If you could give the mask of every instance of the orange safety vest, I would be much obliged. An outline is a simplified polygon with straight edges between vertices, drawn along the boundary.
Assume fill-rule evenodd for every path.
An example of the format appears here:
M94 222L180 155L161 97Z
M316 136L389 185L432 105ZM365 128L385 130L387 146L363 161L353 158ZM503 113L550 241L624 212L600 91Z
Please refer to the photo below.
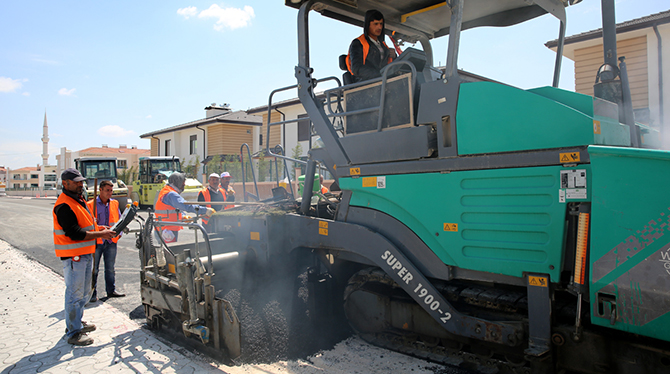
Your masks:
M366 60L369 50L369 44L364 34L363 34L357 38L361 43L363 48L363 64L365 64ZM353 71L352 70L350 58L350 53L349 53L346 58L346 64L349 72L353 75L354 75ZM392 63L392 59L389 55L388 59L388 63ZM388 47L385 43L384 41L380 42L388 49Z
M205 188L202 192L205 201L209 202L213 201L211 199L210 190L209 188ZM225 201L227 201L227 195L226 191L225 191L219 187L218 189L221 194L222 194L224 202ZM208 224L208 218L206 217L201 217L202 221L204 224ZM224 206L224 210L227 209L233 206ZM204 205L211 208L211 205L207 204Z
M52 211L54 226L53 234L55 249L55 253L57 257L72 257L95 253L95 240L85 240L79 241L73 240L67 236L58 221L55 211ZM89 210L64 193L61 193L56 202L54 207L63 204L67 204L75 214L79 226L85 231L97 231L97 227Z
M154 207L155 212L155 216L163 221L167 221L174 222L180 221L182 217L181 213L177 213L175 208L163 202L162 199L167 193L172 192L178 193L174 188L167 184L159 193ZM161 226L162 229L167 229L173 231L179 231L184 227L178 226Z
M119 221L119 205L118 200L110 199L109 204L110 213L109 222L109 228L113 227L113 225ZM96 198L88 201L87 204L89 210L93 215L94 209L93 204L98 200ZM110 240L116 244L120 237L118 235ZM98 244L102 244L104 239L98 238L96 242Z

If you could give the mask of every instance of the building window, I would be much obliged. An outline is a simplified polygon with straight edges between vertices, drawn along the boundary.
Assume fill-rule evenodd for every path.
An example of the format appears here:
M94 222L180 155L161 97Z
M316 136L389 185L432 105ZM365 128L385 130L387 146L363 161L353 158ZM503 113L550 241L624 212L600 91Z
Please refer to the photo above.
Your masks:
M31 174L30 178L33 179L38 179L39 177L39 175L37 174Z
M306 114L305 114L298 115L298 118L306 118L308 119L298 121L298 141L308 141L310 136L311 126L311 121L307 118L310 117Z
M117 159L117 168L123 169L127 169L127 160L123 159Z
M57 176L55 175L46 174L44 178L44 181L47 182L53 182L57 181Z
M171 139L167 139L169 140L165 140L165 156L170 156L170 149Z
M192 155L196 154L197 146L197 135L192 135L191 134L189 143L190 145L190 154Z

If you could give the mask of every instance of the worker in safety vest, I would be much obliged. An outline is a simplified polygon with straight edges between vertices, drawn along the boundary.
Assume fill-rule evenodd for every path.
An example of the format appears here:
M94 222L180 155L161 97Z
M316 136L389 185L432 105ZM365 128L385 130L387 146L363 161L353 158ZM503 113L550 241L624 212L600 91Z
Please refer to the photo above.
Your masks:
M380 70L393 61L395 57L395 51L388 48L384 40L385 35L384 18L382 13L377 10L368 10L365 14L364 34L360 36L352 41L349 48L349 53L346 59L347 69L353 76L355 82L381 77Z
M179 194L183 191L185 184L185 175L179 172L175 172L170 175L168 179L168 183L158 194L154 205L154 209L156 218L162 221L179 222L182 217L181 212L189 212L204 215L208 218L215 212L214 209L198 205L189 205L185 204L186 200ZM161 226L161 234L165 242L177 242L178 232L184 227L176 225L168 225L166 226Z
M220 181L221 189L226 192L225 202L235 202L235 192L231 185L230 187L230 182L232 178L229 172L223 172L220 177ZM229 209L234 207L234 205L226 205L224 209Z
M320 192L323 194L325 194L329 192L328 188L323 185L323 179L324 181L323 175L319 175L320 183Z
M95 325L83 322L82 318L85 305L89 300L91 295L93 256L97 239L111 239L117 236L115 232L107 228L98 229L82 195L84 178L77 169L67 168L61 175L63 189L54 206L53 215L55 254L62 260L64 280L66 285L64 310L65 314L67 340L69 344L78 345L88 345L93 343L93 339L87 336L87 333L96 330Z
M115 282L115 262L117 251L117 243L121 235L119 232L119 235L109 240L97 239L94 261L92 285L93 291L90 302L97 302L97 282L101 258L104 257L104 273L106 294L108 298L123 297L126 295L116 291ZM119 202L111 197L113 193L113 185L111 181L107 180L103 180L98 187L100 192L98 197L87 202L88 209L96 216L96 223L98 226L113 227L119 220L120 215Z
M227 195L226 191L220 187L220 176L216 172L209 175L207 188L206 188L199 192L198 197L198 202L223 202L227 201ZM205 204L205 206L213 208L217 212L232 206L227 206L216 204ZM209 226L209 221L206 217L201 219L207 232L212 232L213 228Z

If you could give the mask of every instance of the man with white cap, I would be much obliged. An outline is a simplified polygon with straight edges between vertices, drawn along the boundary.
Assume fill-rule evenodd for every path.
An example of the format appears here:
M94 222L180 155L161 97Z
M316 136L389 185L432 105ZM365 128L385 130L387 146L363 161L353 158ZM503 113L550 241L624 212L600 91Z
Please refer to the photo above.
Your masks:
M221 189L226 192L226 196L225 201L230 202L234 202L235 200L235 192L234 190L229 184L231 180L231 176L229 172L223 172L221 175L221 181L220 179ZM224 209L228 209L234 207L234 205L226 205Z
M226 191L220 188L220 176L216 173L210 173L208 180L208 187L199 192L198 197L198 202L222 202L226 201ZM213 205L205 204L206 207L213 208L216 212L224 209L224 205L215 204ZM202 221L207 232L212 232L212 228L209 227L208 219L203 217Z

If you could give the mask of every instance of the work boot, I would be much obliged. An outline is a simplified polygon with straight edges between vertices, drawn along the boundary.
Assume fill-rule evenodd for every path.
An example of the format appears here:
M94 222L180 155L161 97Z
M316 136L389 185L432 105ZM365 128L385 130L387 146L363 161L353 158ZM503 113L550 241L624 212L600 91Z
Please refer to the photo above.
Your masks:
M87 322L83 321L82 322L82 328L80 331L84 333L86 333L91 332L96 330L96 326L93 324L88 324ZM66 327L65 332L67 335L67 329Z
M116 291L113 292L107 295L108 298L113 298L124 297L127 295L123 294L122 294Z
M92 338L88 337L87 334L80 331L81 332L78 332L67 340L68 343L73 345L80 346L84 346L92 344L94 342Z

